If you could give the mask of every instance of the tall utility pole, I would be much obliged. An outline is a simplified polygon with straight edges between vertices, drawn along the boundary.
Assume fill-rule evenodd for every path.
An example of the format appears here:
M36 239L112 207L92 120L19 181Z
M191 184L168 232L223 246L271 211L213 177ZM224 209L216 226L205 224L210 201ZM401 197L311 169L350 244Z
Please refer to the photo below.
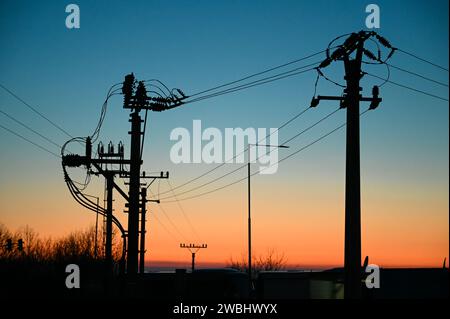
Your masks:
M194 271L195 267L195 258L196 254L200 249L207 248L207 244L199 244L201 245L195 244L185 244L181 243L180 246L180 248L184 248L188 249L191 253L192 259L191 270Z
M346 86L343 96L319 96L313 99L311 106L316 107L320 100L335 100L341 102L341 107L347 109L346 152L346 177L345 200L345 241L344 264L344 294L347 299L361 298L361 212L360 179L360 101L371 101L370 109L375 109L382 100L378 97L379 89L376 85L372 90L373 98L362 97L360 83L363 73L361 69L363 54L371 58L376 57L364 48L364 42L372 36L377 36L381 43L380 37L373 32L362 31L358 33L354 33L347 38L344 43L335 50L332 55L327 57L318 68L318 73L323 74L319 69L327 66L333 61L340 60L344 62Z
M141 222L140 237L139 258L139 273L142 274L145 272L145 251L146 253L145 247L146 225L146 216L147 188L142 188L141 191Z
M344 59L345 73L345 78L347 85L347 113L346 150L346 177L345 200L345 237L344 268L345 268L344 279L345 288L344 292L346 298L361 298L361 211L360 188L360 120L359 116L360 110L360 80L362 76L361 69L362 57L364 41L359 39L357 46L355 59L350 60L347 54Z
M133 278L137 274L138 268L138 254L139 204L140 175L141 161L140 151L141 147L141 118L139 114L139 108L137 108L130 114L131 122L131 130L130 167L129 190L129 201L128 224L128 241L127 264L127 271L129 278Z
M141 110L162 111L177 107L182 105L182 99L187 98L181 90L176 89L182 96L181 98L171 93L171 96L163 98L158 97L154 98L147 96L147 92L144 81L139 81L135 90L135 78L133 74L128 74L125 78L122 89L124 96L124 103L123 108L131 110L130 118L131 126L131 130L129 133L131 137L130 162L129 183L129 196L128 205L129 209L128 222L128 240L127 263L127 272L129 279L133 280L138 272L139 238L139 233L140 189L141 185L140 178L140 173L142 162L142 156L141 152L143 148L141 144L141 137L144 133L141 128L142 120L140 114ZM145 232L141 232L141 236L145 236ZM141 250L145 254L145 250L142 246ZM140 259L144 260L143 254ZM142 219L145 224L145 217Z
M114 174L110 172L106 172L106 186L107 196L106 219L106 229L105 252L105 259L108 271L112 270L112 235L113 213L113 194Z
M102 211L107 220L106 250L107 260L111 260L111 245L112 223L116 224L122 233L126 250L127 276L132 283L135 279L138 271L138 259L140 251L141 263L141 271L145 270L143 266L145 254L145 203L151 201L146 199L146 193L142 193L139 188L146 184L141 184L141 179L152 178L153 180L159 178L168 178L168 172L159 176L147 176L144 171L141 176L142 154L143 146L141 137L144 133L141 126L142 122L140 114L142 110L159 112L177 107L183 104L183 100L188 97L179 89L173 89L164 97L148 97L144 81L139 81L136 89L136 81L133 73L125 76L122 88L124 99L123 108L131 110L130 118L131 126L131 139L130 158L125 160L123 144L119 144L118 152L114 152L112 142L108 147L108 151L104 152L103 145L99 144L98 158L92 158L92 148L91 137L86 138L86 155L68 154L63 156L63 166L66 182L73 197L83 206L92 210L94 204L87 201L85 195L78 189L67 173L66 167L73 167L86 166L89 173L96 175L103 175L107 181L108 196L107 203L107 209ZM112 213L112 192L113 188L126 200L128 209L128 232L124 229L118 220ZM129 192L127 195L114 181L114 175L129 179ZM143 215L141 219L141 230L139 230L139 213ZM119 165L119 169L112 169L113 165ZM141 234L140 249L139 251L139 234ZM125 170L125 165L129 165L129 170ZM143 195L142 202L139 198ZM90 169L95 167L95 171ZM179 95L173 92L177 91Z
M251 222L251 175L250 154L250 146L251 148L250 144L248 147L249 151L249 155L247 167L248 169L248 223L248 265L249 285L249 292L252 291L252 245Z

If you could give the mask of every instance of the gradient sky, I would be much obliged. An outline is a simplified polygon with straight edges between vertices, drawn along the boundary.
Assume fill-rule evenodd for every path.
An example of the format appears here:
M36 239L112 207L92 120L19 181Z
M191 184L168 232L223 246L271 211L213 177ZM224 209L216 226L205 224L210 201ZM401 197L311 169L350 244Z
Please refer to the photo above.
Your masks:
M179 87L189 94L325 49L329 41L339 35L365 28L365 7L370 1L80 1L74 1L81 9L81 29L69 31L65 26L67 1L4 1L0 2L0 82L75 136L86 136L92 132L98 120L101 105L110 86L123 80L125 74L133 72L141 79L158 78L170 87ZM385 266L440 266L449 249L449 138L449 104L445 102L387 84L381 88L382 105L362 118L361 126L362 232L362 254L370 256L370 262ZM345 154L345 129L279 165L278 174L254 177L252 187L254 254L259 255L272 248L283 254L291 265L330 266L343 265ZM308 105L313 93L315 74L310 72L299 76L192 104L170 111L150 115L143 160L145 171L170 171L172 185L176 186L212 168L205 164L172 165L169 158L171 130L176 127L191 128L193 119L201 119L204 127L276 127ZM0 221L13 230L27 224L44 236L57 237L93 224L96 216L83 209L73 201L64 183L60 160L0 129ZM163 261L189 261L188 252L177 247L181 241L207 242L209 248L199 253L197 261L223 263L231 257L239 259L246 253L247 184L241 183L230 188L196 199L180 202L199 236L194 235L177 203L149 204L147 258L150 264ZM375 1L381 8L381 33L395 46L448 67L448 1ZM60 144L68 138L0 88L0 108ZM128 151L128 112L122 109L121 97L112 97L100 139L106 142L123 140ZM390 63L448 83L448 73L398 52ZM340 112L290 144L291 150L280 150L280 157L302 147L343 122L346 111ZM336 108L335 103L323 103L280 132L280 141L285 140ZM392 69L391 80L448 98L448 89ZM58 153L58 149L0 114L0 123ZM206 191L246 176L244 169L221 181L180 198ZM93 177L87 193L102 197L103 180ZM339 95L340 89L321 80L318 94ZM194 185L210 180L237 167L228 164ZM123 203L117 195L115 213L124 223ZM168 184L164 180L151 187L154 193L168 191ZM342 82L342 68L335 68L329 75ZM365 95L376 82L368 78L363 81ZM370 71L384 77L387 71L381 66ZM167 213L179 231L173 228L161 209Z

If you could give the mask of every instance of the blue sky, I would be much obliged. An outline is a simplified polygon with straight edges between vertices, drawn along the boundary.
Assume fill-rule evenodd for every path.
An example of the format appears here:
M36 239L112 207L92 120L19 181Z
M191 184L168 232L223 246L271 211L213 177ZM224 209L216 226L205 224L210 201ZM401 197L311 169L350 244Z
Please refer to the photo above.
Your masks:
M366 1L159 1L77 1L81 11L81 29L68 31L64 23L66 2L3 1L1 5L1 35L4 45L0 54L1 82L75 135L86 135L95 126L102 101L109 86L122 80L124 74L134 71L139 78L158 78L169 86L181 88L189 94L321 50L335 36L364 28ZM168 147L168 132L176 125L190 127L193 119L201 118L207 126L224 127L275 127L281 123L300 106L309 103L315 74L309 73L272 84L198 103L185 108L152 116L149 143ZM446 66L448 59L448 1L378 1L381 11L381 33L391 40L394 45ZM442 156L448 154L447 123L448 103L386 85L382 90L384 100L383 107L376 115L376 139L393 140L385 135L386 129L395 125L399 129L395 132L406 144L414 143L416 150L433 147L433 153ZM0 101L4 109L60 143L66 138L2 91ZM445 82L449 74L398 53L392 63ZM125 134L118 135L119 130L108 130L108 126L128 125L118 97L111 103L104 135L114 140L127 139ZM445 96L448 89L393 71L393 80ZM321 82L319 94L340 94L339 89ZM2 133L1 144L10 144L11 136ZM40 152L19 143L14 143L16 148L25 148L31 152ZM385 76L385 70L380 67L377 74ZM389 149L395 153L397 146L390 144ZM375 82L368 81L367 93ZM327 105L316 112L323 113ZM337 80L343 75L336 72Z
M203 1L75 1L81 12L81 29L68 30L65 26L67 1L4 1L0 5L0 36L2 43L0 54L0 82L75 136L85 136L91 133L97 122L101 105L110 86L122 80L125 73L134 72L139 79L158 78L170 87L179 87L189 94L323 50L330 40L341 34L364 29L366 1ZM401 180L400 184L415 185L418 193L430 185L444 194L448 192L448 103L386 84L381 89L382 105L362 120L362 153L363 183L369 180L380 187ZM192 119L202 119L204 126L221 127L277 127L308 104L312 96L315 74L311 72L299 76L193 104L167 112L151 114L145 148L145 170L171 170L174 186L210 168L205 165L195 165L189 170L171 164L168 156L171 145L169 134L174 127L192 127ZM381 29L377 31L390 40L393 45L448 67L448 1L376 1L381 9ZM59 160L1 130L0 141L2 163L0 197L3 202L11 191L19 192L26 183L36 186L46 183L54 187L64 187ZM343 175L344 135L343 131L311 149L313 153L302 162L297 158L284 163L277 179L294 184L299 180L288 176L302 164L309 168L302 177L306 183L333 180L341 181ZM67 138L0 89L0 109L14 116L60 144ZM121 105L121 96L111 100L101 137L103 141L128 141L128 115ZM444 82L448 83L448 73L399 53L392 58L391 63ZM448 87L444 87L392 70L392 80L448 98ZM336 105L325 102L294 125L280 133L280 141L287 138L334 109ZM291 146L294 150L343 122L346 115L343 111ZM18 126L0 114L0 123L13 129L56 152L56 148ZM318 94L340 95L341 89L321 80ZM364 78L364 94L370 94L371 86L380 82ZM328 75L342 82L342 69L336 68ZM378 67L373 72L385 77L385 67Z

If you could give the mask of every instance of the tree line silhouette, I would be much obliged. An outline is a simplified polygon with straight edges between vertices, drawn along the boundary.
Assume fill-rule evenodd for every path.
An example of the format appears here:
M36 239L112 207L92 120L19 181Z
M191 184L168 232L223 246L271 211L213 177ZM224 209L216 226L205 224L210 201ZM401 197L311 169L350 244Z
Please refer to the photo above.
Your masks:
M85 296L86 292L94 294L104 293L105 287L105 254L103 232L99 231L97 237L97 246L95 242L95 227L91 226L84 230L72 232L59 238L43 238L29 226L22 227L13 233L5 225L0 223L0 297L10 298L17 294L26 298L53 297L59 298ZM82 269L81 276L81 289L74 289L70 290L65 286L66 268L70 264L76 264ZM113 232L113 260L116 277L118 273L118 266L122 251L122 240L117 234ZM19 251L17 243L19 239L23 239L23 249ZM13 242L12 247L8 247L7 242L9 238Z

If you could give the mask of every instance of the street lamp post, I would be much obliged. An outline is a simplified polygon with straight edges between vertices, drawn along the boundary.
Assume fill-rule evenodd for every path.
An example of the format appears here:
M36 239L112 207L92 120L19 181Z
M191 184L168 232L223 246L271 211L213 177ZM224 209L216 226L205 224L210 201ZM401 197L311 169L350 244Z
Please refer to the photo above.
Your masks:
M248 262L249 284L249 292L253 291L252 282L252 260L251 237L252 239L251 232L251 176L251 169L250 165L251 161L250 154L250 150L251 146L261 147L280 148L289 148L289 146L283 145L277 145L257 144L259 143L253 144L249 143L247 148L248 154L247 172L248 174Z

